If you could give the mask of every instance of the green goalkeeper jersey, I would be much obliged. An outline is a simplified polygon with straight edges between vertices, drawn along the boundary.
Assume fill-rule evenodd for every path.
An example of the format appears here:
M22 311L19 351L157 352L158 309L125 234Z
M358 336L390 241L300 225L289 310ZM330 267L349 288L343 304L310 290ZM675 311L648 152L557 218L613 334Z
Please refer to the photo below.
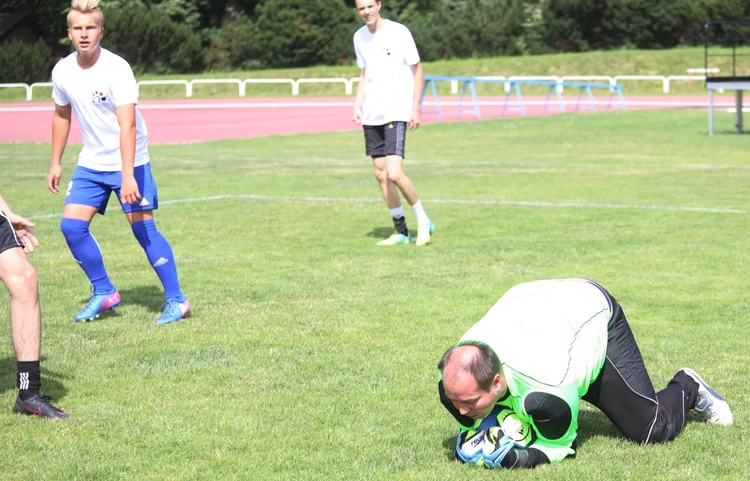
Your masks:
M609 299L597 285L584 279L562 279L536 281L517 285L504 294L484 317L465 333L460 341L480 341L490 346L497 354L501 362L507 385L508 394L497 403L511 407L521 419L531 425L536 435L536 440L529 446L544 452L552 463L574 453L572 446L577 434L577 422L580 400L603 368L607 347L607 325L613 311Z

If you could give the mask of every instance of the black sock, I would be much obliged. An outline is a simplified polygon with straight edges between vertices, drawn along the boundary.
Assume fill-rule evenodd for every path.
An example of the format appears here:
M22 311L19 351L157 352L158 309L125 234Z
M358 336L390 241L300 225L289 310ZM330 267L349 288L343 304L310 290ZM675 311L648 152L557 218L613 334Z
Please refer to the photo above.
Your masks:
M405 217L401 216L403 217L397 218L393 218L395 229L398 233L408 237L409 233L409 232L406 225Z
M40 393L41 385L40 362L39 360L35 361L17 361L17 386L19 390L19 397L23 400L25 400L36 394Z

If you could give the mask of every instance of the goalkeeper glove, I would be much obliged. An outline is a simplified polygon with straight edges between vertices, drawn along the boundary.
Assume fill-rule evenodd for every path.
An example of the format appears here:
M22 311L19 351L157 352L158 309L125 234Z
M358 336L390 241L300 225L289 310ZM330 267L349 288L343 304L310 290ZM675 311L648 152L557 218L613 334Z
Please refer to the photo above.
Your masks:
M456 440L456 448L455 455L456 459L463 463L482 465L483 461L483 447L486 441L485 430L477 431L470 430L460 433Z
M510 450L516 446L514 442L506 435L500 427L493 427L488 429L485 436L485 440L482 453L484 465L489 468L502 468L501 463Z

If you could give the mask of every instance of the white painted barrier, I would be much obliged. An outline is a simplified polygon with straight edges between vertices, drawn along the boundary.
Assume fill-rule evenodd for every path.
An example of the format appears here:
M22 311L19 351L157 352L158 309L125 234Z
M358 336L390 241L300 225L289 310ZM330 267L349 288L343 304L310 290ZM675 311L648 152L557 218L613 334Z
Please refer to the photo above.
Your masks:
M143 85L166 85L177 84L184 85L186 90L186 96L189 97L191 96L191 86L187 80L144 80L137 83L137 90L139 96L140 94L140 87Z
M24 83L2 83L4 84L0 84L0 88L24 88L26 92L26 97L27 101L31 100L31 96L30 87L28 84Z
M359 81L359 77L352 78L303 78L295 80L288 78L269 78L233 79L229 78L217 79L200 79L186 80L182 79L164 80L142 80L137 83L139 91L141 86L152 85L185 85L185 97L192 97L195 84L230 84L237 85L239 97L245 97L247 84L289 84L291 88L291 95L295 96L299 95L300 84L319 83L344 83L345 95L352 95L354 83ZM663 76L649 75L628 75L606 76L601 75L583 76L511 76L506 78L510 80L554 80L561 84L567 81L586 81L607 82L613 85L627 81L660 81L663 93L669 93L671 83L677 81L686 81L690 83L694 80L705 80L705 75L693 75L693 71L686 75ZM26 100L30 102L33 98L33 88L38 87L52 87L52 82L38 82L30 85L25 83L8 83L0 84L0 88L23 88L26 92ZM451 83L451 93L456 94L458 90L458 83ZM507 79L503 76L487 76L476 78L499 79ZM506 82L505 86L506 92L510 84ZM557 89L562 93L562 85ZM701 69L688 69L696 72ZM716 73L712 71L707 73Z
M245 87L249 84L270 84L289 83L292 88L292 95L298 95L298 90L297 83L293 79L283 78L276 79L244 79L243 83ZM243 94L244 97L244 91Z
M303 78L298 80L297 81L297 95L299 92L299 85L303 83L344 83L345 87L345 91L346 95L352 95L352 85L350 80L342 78Z

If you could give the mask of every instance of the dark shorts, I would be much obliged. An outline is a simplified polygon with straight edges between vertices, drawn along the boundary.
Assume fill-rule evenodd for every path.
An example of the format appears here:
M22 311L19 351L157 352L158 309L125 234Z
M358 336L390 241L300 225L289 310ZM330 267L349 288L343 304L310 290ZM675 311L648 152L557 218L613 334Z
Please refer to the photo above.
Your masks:
M18 247L23 248L24 246L16 234L11 223L6 217L4 213L0 210L0 253L1 253L12 248Z
M405 140L407 127L407 123L402 121L397 121L378 126L368 125L363 125L366 145L366 154L374 158L390 155L396 155L404 157L405 149Z
M105 213L111 193L115 192L118 202L120 201L120 189L122 181L122 175L120 171L108 172L98 171L78 166L73 173L66 192L65 204L78 204L96 207L100 215ZM121 204L122 210L126 213L140 211L156 210L158 206L158 196L157 187L151 173L150 164L135 167L134 174L142 199L139 205Z

